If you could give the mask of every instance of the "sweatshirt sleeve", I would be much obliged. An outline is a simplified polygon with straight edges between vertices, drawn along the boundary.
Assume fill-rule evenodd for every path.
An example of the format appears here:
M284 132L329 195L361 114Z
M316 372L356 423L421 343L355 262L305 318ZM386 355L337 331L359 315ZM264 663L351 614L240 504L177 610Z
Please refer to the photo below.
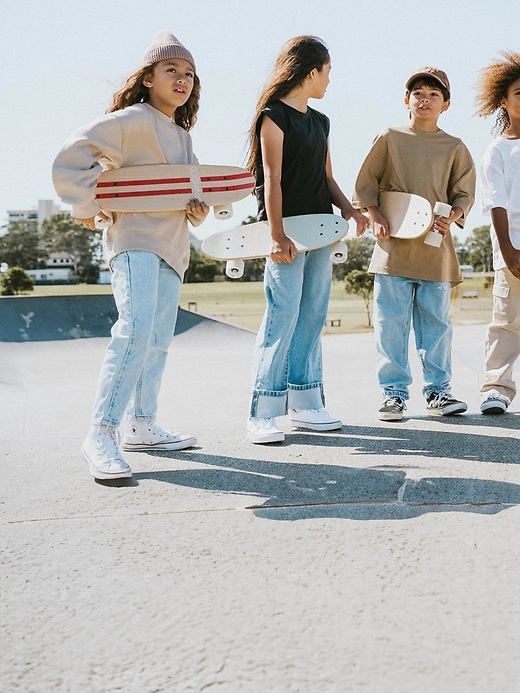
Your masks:
M79 129L69 137L54 161L52 171L54 187L61 200L72 207L72 216L76 218L90 218L99 213L100 208L95 199L95 190L98 177L104 168L116 168L122 165L123 132L119 120L116 116L108 114Z

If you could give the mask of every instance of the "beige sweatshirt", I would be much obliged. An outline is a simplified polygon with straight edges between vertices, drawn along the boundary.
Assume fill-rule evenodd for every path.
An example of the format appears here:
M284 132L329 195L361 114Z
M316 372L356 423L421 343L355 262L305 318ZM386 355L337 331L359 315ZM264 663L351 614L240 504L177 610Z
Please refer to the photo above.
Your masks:
M378 205L378 193L383 190L413 193L428 199L432 206L438 201L462 208L465 215L455 223L462 228L466 217L474 202L476 176L474 163L468 150L461 140L442 131L428 133L406 126L389 128L376 137L358 175L353 196L353 206L365 210L370 206ZM377 239L369 269L370 272L431 281L447 281L455 285L463 281L451 233L447 233L440 248L432 247L424 243L424 236L416 239Z
M198 163L192 149L191 137L185 130L172 122L170 118L148 104L140 103L115 112L104 115L76 131L69 137L53 164L53 180L55 188L62 201L72 206L72 215L77 218L90 218L99 213L100 208L95 199L95 189L98 177L102 170L129 166L151 164L175 164ZM162 258L183 278L189 262L189 235L187 219L195 226L202 222L181 211L146 213L112 213L113 223L105 232L104 239L108 263L119 253L129 250L143 250L152 251Z

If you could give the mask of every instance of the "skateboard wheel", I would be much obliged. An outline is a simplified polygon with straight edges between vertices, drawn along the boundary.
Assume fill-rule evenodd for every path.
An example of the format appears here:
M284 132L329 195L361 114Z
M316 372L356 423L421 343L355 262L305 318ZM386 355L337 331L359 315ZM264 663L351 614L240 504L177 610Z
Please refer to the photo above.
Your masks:
M229 260L226 264L226 274L228 277L236 279L242 277L244 272L244 260Z
M347 260L348 256L348 249L346 243L338 241L331 246L331 256L333 264L339 264L343 263Z
M111 224L113 222L109 221L106 221L97 216L95 218L95 223L96 229L101 230L107 229Z
M214 208L214 214L215 218L220 219L229 219L233 216L233 212L232 205L215 205Z

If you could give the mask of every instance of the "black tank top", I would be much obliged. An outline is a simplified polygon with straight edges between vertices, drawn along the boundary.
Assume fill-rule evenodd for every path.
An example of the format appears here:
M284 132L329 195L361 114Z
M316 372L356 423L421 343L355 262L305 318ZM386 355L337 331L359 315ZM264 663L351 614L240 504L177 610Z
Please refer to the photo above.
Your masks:
M262 121L266 115L284 132L282 170L282 217L305 214L332 213L332 205L326 179L327 140L330 128L330 121L325 115L309 107L305 114L279 101L275 101L267 106L260 115L256 127L259 134ZM264 173L260 151L257 169L256 192L258 207L258 220L267 220L264 193Z

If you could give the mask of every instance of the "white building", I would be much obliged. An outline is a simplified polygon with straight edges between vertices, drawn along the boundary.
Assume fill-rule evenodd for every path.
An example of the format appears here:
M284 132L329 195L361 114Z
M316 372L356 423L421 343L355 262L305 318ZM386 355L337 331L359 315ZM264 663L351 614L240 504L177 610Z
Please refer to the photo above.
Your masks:
M68 268L46 268L42 269L26 270L26 273L32 277L36 284L46 284L65 283L69 283L73 270Z
M38 207L34 207L29 210L8 210L8 224L17 221L26 220L32 222L36 222L38 231L41 231L42 224L47 219L56 214L64 213L64 210L62 209L51 200L38 200Z

